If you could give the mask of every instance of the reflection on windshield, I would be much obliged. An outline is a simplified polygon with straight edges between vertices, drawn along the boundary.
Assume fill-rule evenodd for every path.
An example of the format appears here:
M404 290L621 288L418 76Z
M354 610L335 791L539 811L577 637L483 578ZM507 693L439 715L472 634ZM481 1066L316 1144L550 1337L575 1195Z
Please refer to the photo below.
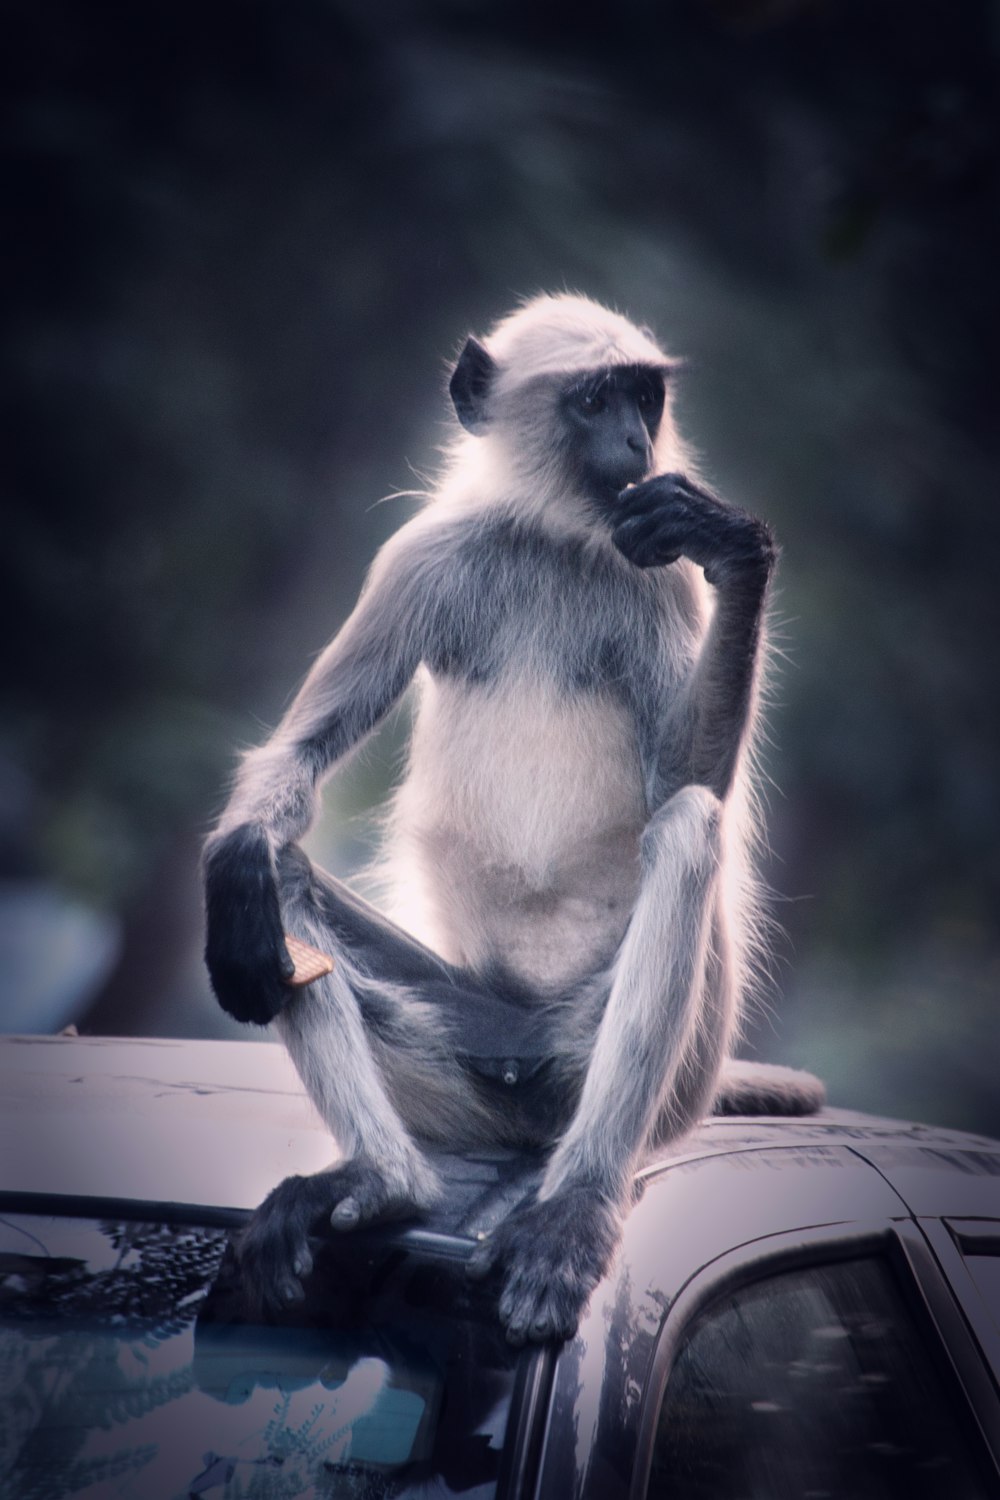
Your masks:
M112 1500L143 1500L204 1495L210 1500L307 1496L387 1500L391 1497L461 1494L483 1500L494 1495L513 1379L513 1358L489 1313L481 1318L459 1268L418 1262L398 1248L320 1254L310 1303L283 1327L247 1326L235 1312L232 1263L222 1231L192 1227L17 1217L0 1221L0 1496L5 1500Z

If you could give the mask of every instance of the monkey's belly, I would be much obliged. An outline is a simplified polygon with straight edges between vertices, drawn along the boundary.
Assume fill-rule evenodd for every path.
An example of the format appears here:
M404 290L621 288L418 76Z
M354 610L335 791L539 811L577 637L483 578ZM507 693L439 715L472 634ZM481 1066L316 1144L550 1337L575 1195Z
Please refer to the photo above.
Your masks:
M570 700L544 685L533 688L522 682L508 691L472 691L433 684L425 691L412 742L410 772L395 802L394 825L401 873L407 871L412 926L447 959L479 967L498 962L535 986L559 989L609 963L621 939L639 888L639 840L647 817L640 762L631 723L615 702L593 695Z
M445 830L424 840L425 896L434 938L447 958L480 969L498 965L541 990L560 991L610 963L624 933L637 894L639 879L638 841L630 832L610 833L577 850L577 864L561 866L544 885L531 885L519 867L482 864L477 849L466 845Z

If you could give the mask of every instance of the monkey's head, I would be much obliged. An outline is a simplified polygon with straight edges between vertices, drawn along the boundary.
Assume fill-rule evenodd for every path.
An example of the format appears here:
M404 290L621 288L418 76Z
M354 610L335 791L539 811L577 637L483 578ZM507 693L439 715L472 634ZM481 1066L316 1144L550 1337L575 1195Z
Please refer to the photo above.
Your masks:
M458 419L468 433L487 439L522 485L537 485L552 503L582 505L612 523L621 490L661 469L678 466L679 446L668 409L667 384L677 363L661 350L650 331L580 296L537 297L498 324L482 342L470 336L451 376L450 391Z

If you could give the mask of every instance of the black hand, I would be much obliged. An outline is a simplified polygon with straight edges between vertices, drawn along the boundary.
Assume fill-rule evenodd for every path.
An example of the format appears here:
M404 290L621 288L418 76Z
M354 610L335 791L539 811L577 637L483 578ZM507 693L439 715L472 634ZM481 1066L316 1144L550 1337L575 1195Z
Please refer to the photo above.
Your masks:
M670 564L682 555L704 568L707 580L717 585L738 574L751 574L766 580L774 561L775 547L765 522L716 498L682 474L659 475L620 493L612 538L621 553L636 565L643 568Z
M373 1223L411 1217L420 1212L418 1205L399 1188L393 1188L382 1173L367 1163L356 1159L325 1173L287 1178L272 1191L251 1218L237 1240L237 1258L247 1313L252 1317L274 1315L305 1298L303 1282L313 1271L313 1256L308 1237L317 1232L327 1235L330 1228L341 1233Z
M221 1006L238 1020L265 1025L280 1011L293 993L287 986L295 968L284 942L280 910L269 847L262 830L246 824L224 838L208 852L205 864L207 936L205 956L212 985Z

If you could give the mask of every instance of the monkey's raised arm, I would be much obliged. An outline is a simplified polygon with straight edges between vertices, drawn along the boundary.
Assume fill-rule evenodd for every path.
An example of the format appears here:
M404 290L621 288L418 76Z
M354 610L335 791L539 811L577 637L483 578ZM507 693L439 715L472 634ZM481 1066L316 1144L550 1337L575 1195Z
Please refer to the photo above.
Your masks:
M204 860L207 934L206 959L213 988L223 1008L240 1020L267 1024L289 999L288 981L294 968L284 942L275 875L275 859L279 849L302 838L313 820L319 784L336 763L374 729L407 688L427 647L435 595L433 552L419 546L399 547L394 539L381 553L356 608L337 636L319 657L271 740L243 758L229 803L206 845Z
M659 475L625 492L613 540L626 557L641 567L662 566L684 556L701 566L716 591L715 610L689 684L679 696L666 729L660 768L661 795L688 783L706 786L723 801L732 787L742 746L752 719L767 589L778 553L767 523L713 496L682 474Z
M689 688L687 707L690 730L690 780L713 791L723 801L728 795L735 777L741 751L754 714L760 651L768 584L775 560L774 550L765 543L759 565L719 579L715 613Z

